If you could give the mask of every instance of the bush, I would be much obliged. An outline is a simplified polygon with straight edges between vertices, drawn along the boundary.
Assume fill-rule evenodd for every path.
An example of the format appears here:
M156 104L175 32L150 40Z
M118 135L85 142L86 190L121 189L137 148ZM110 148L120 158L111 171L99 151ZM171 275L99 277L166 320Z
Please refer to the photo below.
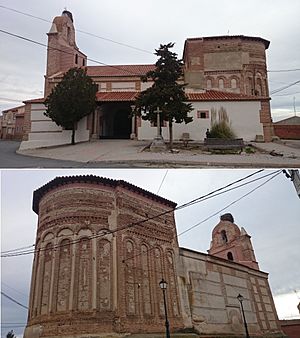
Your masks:
M210 132L210 137L212 138L231 139L235 139L236 137L236 136L230 125L225 120L221 120L223 121L215 122L212 126Z

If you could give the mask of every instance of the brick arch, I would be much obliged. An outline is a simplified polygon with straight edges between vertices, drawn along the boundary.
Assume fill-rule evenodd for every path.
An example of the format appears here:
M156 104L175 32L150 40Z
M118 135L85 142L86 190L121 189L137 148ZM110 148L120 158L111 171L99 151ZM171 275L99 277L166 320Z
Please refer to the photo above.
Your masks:
M75 233L70 229L72 228L66 227L62 228L64 229L59 229L57 232L56 237L64 237L62 236L66 237L71 236Z
M209 89L214 88L216 87L216 83L215 78L211 76L207 76L205 79L206 83L206 88ZM208 84L210 80L211 86L208 85Z
M56 312L63 312L69 310L69 302L71 286L71 263L72 259L71 252L71 242L70 238L62 238L59 242L59 252L58 257L59 257L57 269L57 284L56 307Z
M41 315L47 314L49 311L48 307L50 299L50 289L52 272L53 256L53 244L55 244L51 241L45 246L44 255L44 259L42 269L41 293L41 297L40 302L41 305L40 310Z
M141 251L140 260L141 266L142 280L141 278L142 286L141 284L142 288L141 287L142 293L142 305L143 303L142 310L144 315L147 316L152 315L153 311L152 307L151 286L151 277L150 260L149 247L147 244L143 243L141 245Z
M54 239L55 236L53 232L49 231L48 231L42 236L41 241L42 242L46 242L50 240Z
M224 76L218 76L217 78L217 82L216 87L219 89L224 89L228 87L227 78ZM223 86L219 85L222 83L223 83Z
M77 248L76 252L78 256L77 260L76 258L78 269L76 275L76 284L75 288L77 289L77 306L76 306L79 311L86 311L91 310L92 306L92 243L89 237L85 233L79 240L77 244Z
M230 76L229 79L229 87L233 89L238 89L240 86L240 80L238 76L232 75L234 76ZM234 79L235 81L235 87L233 87L232 82L233 84Z
M108 311L112 309L112 250L111 243L108 239L104 238L99 238L97 242L97 308L100 311Z
M136 280L136 268L135 263L136 259L135 255L136 249L134 241L132 238L128 237L128 238L124 239L124 247L125 269L124 274L125 278L124 279L125 286L124 290L125 296L125 307L127 315L134 315L138 312L137 303Z
M255 94L259 96L264 96L266 95L266 91L265 84L262 73L258 72L257 71L255 78L255 84L256 92Z
M82 227L78 230L77 234L79 238L88 237L92 236L93 234L92 230L86 227Z
M179 315L179 306L177 290L176 273L175 260L174 255L174 251L169 249L166 252L166 271L169 293L168 291L169 299L169 304L170 310L174 317L180 316Z

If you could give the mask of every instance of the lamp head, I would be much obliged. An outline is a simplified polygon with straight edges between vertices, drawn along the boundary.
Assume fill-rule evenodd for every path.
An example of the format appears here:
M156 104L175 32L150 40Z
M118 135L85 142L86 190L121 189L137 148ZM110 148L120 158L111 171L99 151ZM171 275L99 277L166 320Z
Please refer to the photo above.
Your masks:
M237 298L241 304L243 302L244 298L240 293L237 297Z
M166 290L167 286L167 282L162 278L162 279L159 283L159 285L162 290Z

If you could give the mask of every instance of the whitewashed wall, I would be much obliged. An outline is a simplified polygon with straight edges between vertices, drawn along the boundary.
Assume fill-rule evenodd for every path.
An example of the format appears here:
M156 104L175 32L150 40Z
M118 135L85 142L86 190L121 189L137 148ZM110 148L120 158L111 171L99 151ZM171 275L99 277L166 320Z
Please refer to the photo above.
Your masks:
M260 121L260 113L261 105L259 101L208 101L204 102L192 102L194 110L190 114L193 118L193 122L186 124L184 122L180 124L173 123L173 136L174 140L178 140L182 138L182 133L189 133L192 140L199 141L203 140L206 134L206 130L211 127L211 109L214 108L218 111L222 106L226 109L232 128L238 138L242 138L246 141L254 140L256 135L263 135L263 127ZM154 138L157 132L156 127L151 127L151 124L147 121L142 120L141 125L138 129L138 139L143 140L150 140ZM197 118L197 111L209 111L209 118ZM163 127L162 130L163 137L167 140L169 138L168 127Z
M22 141L19 150L29 149L53 146L59 145L70 144L72 131L70 130L63 130L62 127L58 126L50 119L44 115L45 110L45 106L42 104L31 104L31 131L28 136L28 141ZM87 129L87 117L85 117L78 122L77 129L75 133L75 142L81 142L89 140L89 132Z

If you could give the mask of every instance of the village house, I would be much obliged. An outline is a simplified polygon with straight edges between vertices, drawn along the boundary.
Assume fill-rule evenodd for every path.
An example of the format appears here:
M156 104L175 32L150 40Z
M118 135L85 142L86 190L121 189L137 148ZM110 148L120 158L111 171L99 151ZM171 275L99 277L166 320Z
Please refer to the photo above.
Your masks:
M268 86L266 58L266 50L269 46L269 41L262 38L239 35L235 36L230 35L186 39L183 54L184 68L184 77L181 81L187 84L186 89L188 100L193 106L193 110L190 114L194 121L188 124L174 124L174 140L179 140L183 133L188 133L191 139L198 141L203 140L206 131L215 121L227 118L237 136L247 141L256 140L271 141L273 134L273 127L270 110L270 102ZM156 134L156 128L149 121L145 121L138 117L130 117L135 99L140 92L153 84L149 82L142 82L141 77L154 68L154 64L137 65L87 66L87 56L80 51L76 44L74 27L72 14L65 10L62 15L54 18L48 37L47 65L45 79L44 97L47 97L53 88L62 78L65 72L72 67L84 67L89 75L98 86L98 91L96 96L97 108L94 113L84 118L78 123L76 133L76 141L80 142L105 138L152 140ZM65 130L43 115L45 113L44 98L24 101L26 106L25 110L24 123L25 132L20 149L25 149L70 143L70 130ZM168 126L166 121L162 128L162 136L168 140Z
M1 116L0 117L0 137L1 139L22 140L23 136L23 123L24 119L25 105L9 109L3 111Z

